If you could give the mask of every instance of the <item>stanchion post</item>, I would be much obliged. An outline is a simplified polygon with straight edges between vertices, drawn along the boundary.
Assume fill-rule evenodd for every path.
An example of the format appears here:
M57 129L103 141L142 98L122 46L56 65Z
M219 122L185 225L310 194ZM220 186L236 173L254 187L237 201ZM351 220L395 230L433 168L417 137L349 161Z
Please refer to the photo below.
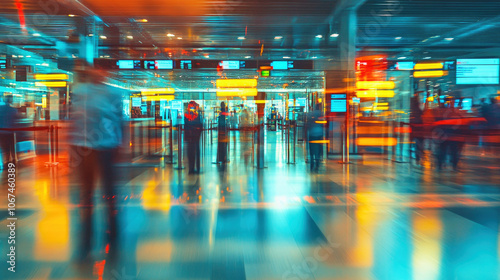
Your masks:
M183 146L182 139L182 133L183 127L182 129L182 124L178 124L178 165L177 169L184 169L182 159L183 155L182 146Z
M48 139L49 155L49 164L53 162L52 157L52 136L51 138L52 134L52 125L50 125L48 131L49 132L48 135Z
M17 142L16 136L16 132L14 130L13 135L13 154L14 152L13 157L14 161L17 163L18 160L17 153L16 141Z
M297 127L295 123L293 127L294 127L293 144L293 162L295 165L296 161L296 153L297 137Z
M288 163L290 163L290 124L289 122L286 126L286 151Z
M59 151L58 146L59 148L58 143L58 129L59 129L57 125L54 126L55 134L55 148L54 146L55 154L55 162L58 162L58 153Z

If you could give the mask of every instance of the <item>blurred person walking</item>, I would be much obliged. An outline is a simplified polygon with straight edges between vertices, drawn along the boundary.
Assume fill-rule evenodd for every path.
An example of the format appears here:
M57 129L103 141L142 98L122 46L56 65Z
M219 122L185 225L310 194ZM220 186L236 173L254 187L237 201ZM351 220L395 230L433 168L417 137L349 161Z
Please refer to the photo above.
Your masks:
M440 172L449 158L453 170L458 171L458 166L465 141L460 135L462 127L462 119L463 117L459 109L455 107L455 103L453 97L447 97L445 103L441 104L436 115L436 119L434 131L433 133L436 138L433 140L437 142L437 155L438 169Z
M319 168L323 152L323 146L322 141L324 137L323 132L324 132L324 128L322 123L323 115L321 111L321 104L317 103L315 106L314 110L307 115L307 119L306 123L307 127L307 138L309 143L310 163L310 170L315 172L319 171Z
M252 142L252 132L253 128L252 119L253 117L246 107L241 111L240 123L240 127L241 135L240 139L241 147L241 154L243 154L245 164L249 164L253 148L251 144Z
M122 140L121 116L122 112L122 93L120 89L105 84L106 80L104 72L92 68L88 66L84 66L75 71L76 77L76 82L73 88L72 107L71 119L73 123L73 129L71 133L73 145L71 157L71 166L76 168L79 175L79 182L81 182L80 199L80 211L82 222L81 236L78 251L78 260L80 264L87 264L92 261L91 253L92 249L92 216L94 209L93 197L99 175L102 182L102 188L107 206L108 236L110 262L115 262L118 255L118 230L116 202L118 198L115 186L116 175L114 165L117 154L117 150Z
M410 133L411 138L414 143L415 154L415 158L417 165L420 165L423 156L424 150L424 138L423 121L422 117L423 115L423 111L421 108L419 97L419 93L415 93L411 99L410 110L410 119L411 135Z
M203 125L201 119L199 108L199 104L194 101L189 101L187 112L185 114L185 139L187 143L187 150L189 170L189 174L200 173L200 163L201 159L200 146L200 142L201 134L203 130Z
M17 117L18 112L16 108L12 107L13 101L13 95L5 95L3 98L3 103L0 103L0 129L12 129L16 127L17 123L18 115ZM15 149L14 132L6 130L0 130L0 142L1 156L2 162L0 162L0 170L2 170L5 163L9 162L16 161Z
M227 110L225 103L226 102L221 102L221 110L218 117L218 140L217 159L218 163L226 164L228 160L227 156L228 144L229 137L228 136L227 115L228 115Z

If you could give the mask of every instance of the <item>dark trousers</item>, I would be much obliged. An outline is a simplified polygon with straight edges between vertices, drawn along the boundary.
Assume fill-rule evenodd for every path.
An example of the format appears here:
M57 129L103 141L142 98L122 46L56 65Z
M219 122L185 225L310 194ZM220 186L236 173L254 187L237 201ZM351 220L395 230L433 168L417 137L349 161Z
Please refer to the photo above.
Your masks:
M14 151L15 153L14 145L15 145L14 141L14 137L13 133L4 133L0 134L0 150L1 148L3 162L8 162L11 156L13 161L15 160L15 156Z
M441 169L446 161L448 156L449 156L450 161L454 169L457 169L460 159L462 150L464 145L462 142L456 141L451 141L447 140L442 142L438 145L437 159L438 161L438 168Z
M310 136L309 139L309 146L311 170L316 169L316 171L319 167L323 150L323 144L319 143L311 143L311 141L318 141L323 140L323 137L319 136Z
M416 161L418 164L421 160L423 156L424 150L424 138L417 137L415 138L414 138L415 156Z
M200 143L199 139L195 139L187 142L187 149L188 149L187 153L188 157L189 173L200 172L200 163L201 159L200 148Z
M229 139L227 134L219 132L218 137L218 141L217 158L218 162L227 163L228 159L227 160L228 141Z
M78 149L81 159L78 166L80 175L80 181L82 184L80 195L80 204L82 223L80 246L80 256L83 258L88 257L91 251L92 225L92 214L94 209L93 198L95 188L98 176L101 176L105 201L107 205L107 214L109 230L109 236L110 254L116 253L117 249L117 227L116 214L117 210L116 206L117 196L114 186L115 180L115 171L113 167L116 150L97 150L79 147Z

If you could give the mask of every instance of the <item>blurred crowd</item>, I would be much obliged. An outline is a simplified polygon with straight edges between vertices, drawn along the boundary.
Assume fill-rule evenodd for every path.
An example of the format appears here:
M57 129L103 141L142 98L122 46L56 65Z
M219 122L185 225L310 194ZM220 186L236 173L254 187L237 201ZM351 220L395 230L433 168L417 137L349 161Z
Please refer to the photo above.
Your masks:
M499 145L497 137L500 133L500 106L496 98L491 98L489 104L484 98L472 113L462 109L462 100L449 96L442 101L437 102L437 106L431 106L431 102L426 102L422 105L419 101L419 93L415 93L411 101L410 116L410 121L412 132L412 139L414 143L414 151L417 164L421 163L426 147L426 140L431 140L432 144L431 148L436 160L438 170L442 170L447 165L451 166L455 171L459 171L459 164L465 144L467 143L476 142L483 147L495 147Z

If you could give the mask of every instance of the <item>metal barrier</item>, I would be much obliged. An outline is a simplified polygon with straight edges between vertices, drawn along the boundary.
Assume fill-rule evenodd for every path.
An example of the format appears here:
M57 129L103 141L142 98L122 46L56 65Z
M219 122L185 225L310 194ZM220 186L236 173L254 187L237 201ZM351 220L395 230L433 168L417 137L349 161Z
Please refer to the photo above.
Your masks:
M180 170L184 169L183 164L183 144L182 137L183 125L181 124L180 123L177 127L177 135L178 153L178 164L176 168L176 169Z
M44 164L48 167L53 167L59 165L58 158L59 151L58 142L58 131L60 127L56 125L51 125L49 126L34 127L18 128L0 128L0 131L8 131L12 132L13 142L14 155L14 159L16 162L18 161L16 144L17 140L16 134L17 132L40 131L48 131L48 139L49 161Z

